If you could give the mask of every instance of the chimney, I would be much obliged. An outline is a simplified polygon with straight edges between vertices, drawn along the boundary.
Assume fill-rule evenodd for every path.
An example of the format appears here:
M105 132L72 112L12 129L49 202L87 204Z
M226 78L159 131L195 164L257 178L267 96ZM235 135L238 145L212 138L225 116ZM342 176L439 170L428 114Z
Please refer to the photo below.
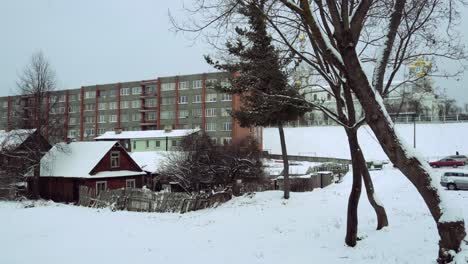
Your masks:
M115 135L116 134L121 134L122 133L122 129L120 128L114 128Z

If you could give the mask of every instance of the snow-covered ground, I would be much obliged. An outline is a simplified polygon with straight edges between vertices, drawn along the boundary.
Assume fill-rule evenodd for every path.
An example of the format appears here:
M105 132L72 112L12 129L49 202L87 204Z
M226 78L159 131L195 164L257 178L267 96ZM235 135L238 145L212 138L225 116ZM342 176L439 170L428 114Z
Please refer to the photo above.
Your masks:
M217 208L182 214L171 214L123 212L112 212L107 209L94 209L51 203L43 203L31 208L24 208L24 203L0 202L0 263L81 263L237 263L328 263L435 263L438 237L436 227L422 200L411 185L397 170L388 167L382 171L371 172L380 199L387 208L390 226L381 231L374 230L377 222L363 192L360 208L359 236L363 238L354 249L344 245L347 200L352 178L347 174L343 183L332 185L324 189L306 193L292 193L290 201L282 200L282 192L272 191L237 198ZM452 203L460 205L468 203L468 191L446 191ZM468 215L465 210L464 215L467 220Z
M327 157L346 158L350 157L347 139L343 128L339 126L317 126L313 127L285 128L285 132L288 154L293 155L318 156ZM416 150L429 160L433 160L448 155L455 155L456 151L462 154L468 155L468 123L432 123L430 124L416 124ZM363 126L359 130L358 134L360 143L366 158L370 160L386 160L387 157L381 148L371 129L367 126ZM281 150L277 127L264 129L263 141L264 149L276 154L280 154ZM396 124L396 130L409 145L413 146L413 124Z

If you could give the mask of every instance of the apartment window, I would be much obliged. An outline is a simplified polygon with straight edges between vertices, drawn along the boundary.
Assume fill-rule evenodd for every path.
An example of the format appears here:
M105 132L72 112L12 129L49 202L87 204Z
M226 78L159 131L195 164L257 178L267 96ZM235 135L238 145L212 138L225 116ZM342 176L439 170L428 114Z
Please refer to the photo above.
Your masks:
M116 97L117 95L117 90L110 90L109 92L109 96L112 97Z
M216 102L217 100L217 94L206 94L206 102Z
M129 189L135 188L135 179L127 179L126 182L126 188L131 188Z
M70 105L69 108L69 113L75 113L76 112L78 107L75 105Z
M96 195L98 195L102 192L106 190L107 190L107 182L105 181L97 181L96 184Z
M178 102L180 103L178 104L186 104L188 103L188 99L186 95L181 95L183 96L179 96Z
M177 117L182 118L188 118L189 116L189 111L187 110L180 110L179 112L179 116Z
M224 123L223 124L223 130L226 131L232 131L232 123L230 122L226 122Z
M194 95L193 103L201 103L202 99L201 101L202 98L201 95Z
M133 100L132 103L132 108L140 108L141 106L141 101L139 100Z
M85 111L94 111L95 109L95 104L85 104Z
M133 114L132 115L132 121L140 121L141 119L141 114L139 113L135 113Z
M227 80L229 79L223 79L225 80L221 81L221 86L226 88L231 87L231 83Z
M128 122L129 120L129 115L127 114L122 114L121 117L121 121L124 122Z
M122 96L126 96L130 95L130 88L121 88L120 91L120 95Z
M96 92L94 91L86 91L85 94L85 99L90 99L95 98L96 94Z
M2 106L5 108L9 107L8 106L8 101L4 101L3 103L2 101Z
M153 95L156 94L156 86L152 85L148 86L146 86L145 89L145 94L149 95Z
M58 113L62 114L65 113L65 107L64 106L60 106L59 108L58 106Z
M120 167L120 152L118 151L112 151L111 154L111 168L116 168Z
M142 93L142 88L140 87L133 87L132 90L132 94L134 95L138 95Z
M69 95L69 102L77 101L76 100L76 95L72 94L73 95Z
M154 98L150 99L145 100L145 107L157 107L157 100Z
M77 131L75 130L69 130L68 133L68 137L71 138L72 138L76 137L77 133Z
M146 116L146 120L150 121L155 120L156 120L157 117L156 112L147 112Z
M201 117L202 115L202 109L192 109L192 116L195 117Z
M107 95L107 91L103 90L99 90L98 93L98 97L101 98L105 98Z
M194 80L192 84L193 89L201 89L202 87L202 80Z
M121 109L128 109L129 107L129 101L121 101L120 103Z
M182 81L184 82L179 82L179 90L184 90L189 89L189 82L187 81Z
M104 115L99 115L98 118L98 123L106 123L106 116Z
M161 103L163 105L171 105L175 103L175 98L173 97L163 97Z
M225 101L232 101L232 96L231 94L223 93L222 95L222 99L220 100Z
M75 125L76 123L76 118L72 117L70 117L69 120L69 125Z
M222 108L221 111L221 116L226 117L230 116L230 112L233 110L230 108Z
M158 149L160 146L161 145L159 140L157 140L155 141L155 145Z
M98 135L101 135L105 133L106 131L106 129L104 128L99 128L98 131Z
M9 113L5 112L2 112L2 118L7 118L7 114Z
M89 137L94 135L95 134L94 132L94 128L85 128L84 135L85 137Z
M99 103L98 105L98 109L101 110L106 110L107 103Z
M224 137L222 138L221 139L221 140L224 146L225 145L230 145L232 142L232 138L230 137Z
M54 95L49 97L49 102L52 103L57 102L57 96ZM29 105L30 105L34 104L34 100L30 99L29 101Z
M208 84L211 85L216 84L217 83L217 79L207 79L206 82L207 86Z
M175 83L163 83L161 86L161 91L168 91L175 90Z
M60 95L59 98L59 102L65 102L66 100L66 96L64 95Z
M159 118L164 119L173 119L174 117L174 111L161 111L161 117Z
M216 123L206 123L206 131L216 131L217 125Z
M109 102L109 110L113 110L117 109L117 102Z
M49 111L50 114L56 114L56 108L55 107L51 107ZM30 117L32 117L32 111L29 116Z
M206 118L207 117L216 117L216 109L214 108L207 108L205 111Z
M91 124L89 123L94 123L94 117L92 116L86 116L85 119L85 123Z
M115 114L111 114L113 115L109 115L109 122L112 123L116 123L117 121L117 115Z

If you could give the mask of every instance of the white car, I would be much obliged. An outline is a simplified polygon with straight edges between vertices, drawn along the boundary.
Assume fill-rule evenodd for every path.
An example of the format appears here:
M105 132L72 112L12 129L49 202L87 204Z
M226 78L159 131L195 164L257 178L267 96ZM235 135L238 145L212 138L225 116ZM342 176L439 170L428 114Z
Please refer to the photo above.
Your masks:
M464 189L468 189L468 171L464 170L450 170L452 171L448 171L444 172L441 178L441 185L448 188L449 190Z

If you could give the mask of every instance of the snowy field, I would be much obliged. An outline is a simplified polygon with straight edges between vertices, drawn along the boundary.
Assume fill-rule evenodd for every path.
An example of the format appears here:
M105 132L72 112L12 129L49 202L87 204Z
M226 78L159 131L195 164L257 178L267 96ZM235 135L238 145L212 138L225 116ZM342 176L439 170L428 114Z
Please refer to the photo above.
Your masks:
M386 205L390 226L381 231L374 230L377 222L364 194L361 199L360 211L359 234L362 239L354 249L344 245L346 219L345 214L351 178L348 173L343 183L332 185L324 189L306 193L293 193L288 201L281 199L282 192L272 191L236 198L220 207L185 214L155 213L113 212L106 209L94 209L44 202L32 208L25 208L26 203L0 202L0 263L46 263L50 264L75 263L166 263L267 263L271 264L298 263L399 263L434 263L438 251L436 226L422 200L411 185L398 171L388 167L382 171L371 171L380 200ZM446 191L452 202L459 205L468 204L468 191ZM463 215L468 219L466 210Z
M285 132L288 154L293 155L318 156L327 157L346 158L350 158L347 139L343 128L339 126L318 126L314 127L285 128ZM455 123L433 124L416 124L416 150L431 161L448 155L455 155L456 151L462 154L468 155L468 123ZM381 148L371 129L367 126L364 126L359 129L358 135L361 146L365 155L368 160L387 160L387 157ZM263 142L265 151L270 149L271 153L280 154L281 150L277 128L268 128L264 130ZM409 145L413 146L413 124L396 124L396 130Z

